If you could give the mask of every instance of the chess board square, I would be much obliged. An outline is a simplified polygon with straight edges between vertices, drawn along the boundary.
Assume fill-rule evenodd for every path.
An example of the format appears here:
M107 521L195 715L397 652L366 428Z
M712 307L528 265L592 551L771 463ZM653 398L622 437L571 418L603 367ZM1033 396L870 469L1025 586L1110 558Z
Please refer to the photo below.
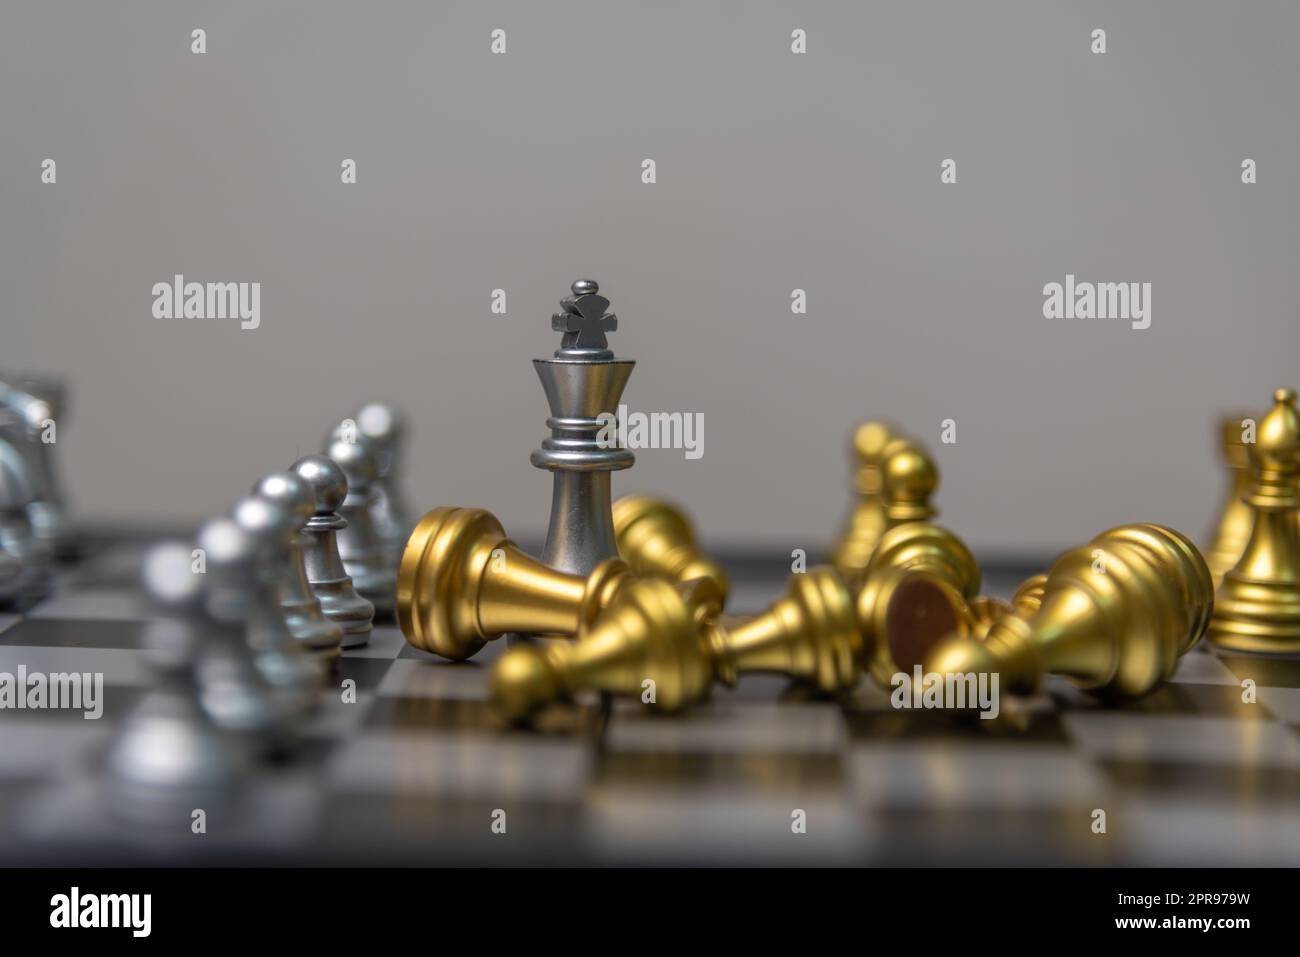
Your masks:
M139 591L107 589L79 589L56 594L33 607L28 613L29 618L81 619L94 621L97 625L103 621L144 621L152 615L146 598Z
M499 802L491 798L431 797L416 792L373 793L329 794L320 839L313 847L329 861L355 865L374 863L425 866L478 866L502 864L533 866L552 866L581 863L579 835L580 807L569 801L540 798ZM493 823L504 820L505 833L493 831Z
M486 701L488 697L488 682L489 670L476 662L448 662L437 659L412 660L399 658L393 662L378 689L380 696Z
M1300 765L1300 741L1282 724L1269 721L1243 721L1230 718L1095 711L1090 713L1071 713L1064 716L1067 728L1083 749L1094 757L1131 763L1170 762L1237 765L1245 763L1257 768L1274 767L1292 768Z
M93 751L111 732L112 726L104 720L51 721L27 717L18 718L15 713L0 713L3 742L0 752L0 780L47 778L61 768L89 757Z
M1111 836L1119 839L1124 852L1124 864L1148 866L1199 867L1295 867L1300 858L1300 829L1297 825L1295 806L1261 806L1253 803L1236 806L1198 797L1180 799L1170 795L1156 794L1147 799L1132 798L1126 801L1121 814L1111 814L1108 823Z
M599 752L593 776L601 785L651 789L667 786L686 789L734 788L759 790L769 795L838 792L843 788L844 775L842 757L837 753L809 753L749 750L735 753L677 752L673 751Z
M1213 654L1197 654L1189 653L1181 658L1175 673L1169 680L1174 683L1186 683L1203 685L1216 684L1239 686L1241 682L1224 663Z
M1258 702L1278 717L1281 721L1294 726L1300 726L1300 689L1291 688L1261 687L1257 689Z
M1101 760L1097 765L1112 782L1128 791L1147 796L1166 794L1176 799L1192 794L1236 804L1249 803L1286 803L1295 806L1296 796L1300 794L1300 766L1263 766L1193 763L1174 761L1130 761L1120 760Z
M947 741L932 741L855 745L847 757L848 775L855 798L865 806L892 808L948 807L1005 809L1019 808L1095 807L1105 794L1108 784L1087 759L1070 746L1004 740L987 742L984 747L973 749Z
M350 792L399 793L482 798L500 802L574 798L582 790L590 771L590 747L578 738L542 736L504 737L380 732L367 729L342 744L330 764L328 786Z
M1129 701L1110 702L1095 705L1119 713L1132 713L1174 715L1198 715L1229 718L1240 720L1273 720L1273 714L1258 704L1248 704L1242 701L1242 690L1238 684L1197 684L1182 682L1163 684L1142 697Z
M867 810L882 836L873 864L888 866L981 866L985 867L1080 866L1114 865L1123 845L1119 841L1091 833L1091 809L1072 803L1062 806L1017 806L1005 808L986 805L937 809L925 807L913 809L900 806Z
M405 640L398 629L394 627L373 627L367 645L342 649L342 656L349 658L377 658L394 659L406 645Z
M19 667L24 665L28 674L39 672L47 674L78 673L103 674L104 686L122 685L137 687L149 684L153 681L140 652L113 648L87 647L36 647L0 643L0 672L17 675Z
M1300 688L1300 659L1257 656L1223 654L1219 656L1222 663L1239 679L1253 679L1258 687Z
M680 715L665 715L642 710L638 704L621 701L615 704L614 717L606 731L605 748L612 752L624 751L726 753L733 752L838 754L846 741L844 723L838 708L830 703L796 704L735 700L719 694L711 701Z
M357 692L375 692L382 683L385 676L394 663L392 659L378 658L340 657L335 663L330 676L327 680L327 687L340 688L345 680L355 681Z
M536 717L528 728L511 728L493 710L488 701L469 698L449 698L380 696L367 717L367 725L371 730L421 733L444 731L450 734L490 734L494 736L518 735L524 740L530 735L583 735L593 737L599 734L604 719L595 705L563 705L550 708Z
M97 621L36 618L25 618L0 632L0 649L9 646L117 649L139 650L146 647L146 626L140 621Z
M1007 736L1026 743L1042 743L1063 744L1069 740L1057 711L1038 707L1014 709L1003 702L1000 714L994 719L983 719L976 713L939 709L904 709L860 710L852 707L845 711L844 716L850 737L857 743L884 740L960 740L967 746L978 748L996 745Z
M646 788L621 784L596 787L583 817L583 845L594 860L635 865L673 862L691 865L728 864L850 864L865 861L872 841L867 820L857 815L834 793L770 795L736 788ZM797 834L794 829L796 811L802 812L807 830Z

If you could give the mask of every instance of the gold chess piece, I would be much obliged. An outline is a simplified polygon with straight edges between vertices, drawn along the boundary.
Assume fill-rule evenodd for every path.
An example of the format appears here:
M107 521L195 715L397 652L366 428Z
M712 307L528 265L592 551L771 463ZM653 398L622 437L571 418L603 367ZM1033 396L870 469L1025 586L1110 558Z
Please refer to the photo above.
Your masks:
M884 421L866 421L855 430L852 442L852 453L855 464L855 490L857 499L845 524L838 543L832 551L831 562L847 582L853 583L860 579L880 537L888 526L883 493L883 469L885 450L899 434L894 427Z
M614 529L620 554L637 576L658 577L679 584L703 578L713 581L718 586L724 606L730 587L729 578L721 566L700 551L691 521L683 511L669 502L647 495L636 494L622 497L613 504Z
M830 693L851 687L858 680L861 651L851 592L832 568L816 568L791 577L786 594L757 616L733 627L720 622L720 591L705 578L679 588L653 578L628 580L604 611L582 626L573 644L521 645L509 649L494 666L490 686L495 707L509 720L523 720L550 703L584 690L639 697L656 710L676 711L705 696L713 679L731 685L745 672L771 672L789 675Z
M1258 424L1255 444L1249 446L1253 482L1244 502L1251 512L1252 523L1248 541L1237 563L1225 575L1217 591L1215 611L1209 630L1210 639L1218 648L1255 653L1300 654L1300 420L1296 408L1296 392L1288 388L1274 392L1274 405Z
M660 711L677 711L706 694L711 678L710 664L701 645L698 624L691 605L670 583L653 577L634 580L616 594L604 612L580 625L577 641L517 645L507 650L492 667L489 685L492 700L500 715L512 721L522 721L552 702L569 698L578 691L599 691L627 697L638 696Z
M979 565L965 543L950 530L924 521L911 521L890 529L883 535L867 567L856 602L856 613L871 676L885 688L899 671L909 672L935 641L961 629L972 602L976 602L981 581ZM912 599L921 574L941 588L950 600L946 606L933 604L917 605Z
M1063 674L1090 691L1133 697L1147 692L1172 673L1180 656L1192 647L1206 629L1214 601L1208 568L1192 542L1176 531L1150 523L1116 527L1057 558L1042 586L1041 598L1031 592L1021 597L1031 605L999 619L981 642L952 637L940 643L925 656L924 671L942 674L997 673L1008 693L1029 695L1039 690L1046 673ZM942 609L947 597L936 590L923 597ZM1042 602L1033 612L1032 601Z
M1243 440L1244 421L1255 418L1247 414L1223 416L1219 425L1219 433L1221 453L1227 465L1230 479L1228 493L1216 524L1211 545L1204 554L1216 587L1241 556L1249 539L1252 519L1251 509L1243 499L1250 494L1252 485L1250 459L1247 446Z
M404 549L398 577L397 616L400 629L410 645L456 661L471 657L488 641L513 632L572 635L608 604L628 576L628 566L620 559L605 559L586 577L558 571L525 554L506 535L498 519L483 509L442 507L428 512L415 527Z

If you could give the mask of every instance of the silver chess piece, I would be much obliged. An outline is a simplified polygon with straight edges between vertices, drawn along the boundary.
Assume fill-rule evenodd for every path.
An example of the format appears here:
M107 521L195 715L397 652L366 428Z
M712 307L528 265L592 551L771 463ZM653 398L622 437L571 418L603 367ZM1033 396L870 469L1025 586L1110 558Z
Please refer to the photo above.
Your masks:
M237 740L221 731L201 706L197 671L211 636L201 615L201 577L192 572L190 547L179 543L156 545L146 556L142 574L144 589L161 615L146 625L147 660L156 684L110 740L103 755L101 780L104 790L104 804L109 815L125 823L164 829L180 838L189 834L193 809L202 808L208 814L219 813L237 799L250 757Z
M316 513L315 489L294 471L269 473L252 488L254 494L279 506L290 515L297 529L290 542L290 557L282 569L282 577L278 585L279 603L284 613L286 624L293 635L305 648L329 658L337 657L343 640L342 625L324 616L321 603L308 580L305 558L313 540L302 528Z
M34 534L53 555L65 556L74 552L76 544L69 531L67 521L67 504L55 465L55 447L58 424L66 403L64 387L57 380L22 377L9 382L0 382L0 405L8 415L0 416L0 432L13 440L26 461L32 485L32 500L27 509Z
M348 483L343 471L328 457L320 455L302 457L291 466L291 471L305 481L314 491L315 513L306 523L304 531L310 542L304 554L306 575L326 617L340 625L343 631L342 648L364 647L369 641L375 611L374 606L357 592L339 554L337 535L348 523L337 513L347 495Z
M295 529L292 517L279 506L252 495L238 502L230 519L214 519L202 528L198 544L206 555L208 582L206 605L209 614L218 621L243 625L244 637L257 669L271 688L275 712L289 722L313 710L326 673L322 660L304 651L287 627L278 599L281 570L287 562Z
M342 470L347 482L347 494L337 511L347 524L337 532L338 549L345 570L351 578L358 593L372 604L377 615L392 615L396 598L396 570L385 561L383 545L372 521L370 512L371 484L376 476L376 461L370 441L356 435L351 442L345 437L335 437L324 453Z
M561 301L562 311L552 317L552 329L563 334L560 348L548 359L534 359L534 366L543 386L551 413L546 423L553 432L531 456L532 465L553 472L553 492L549 526L541 558L548 565L574 574L587 575L602 561L618 555L611 509L611 472L633 466L634 454L627 449L601 446L596 437L602 427L600 413L614 414L635 362L616 358L608 346L606 333L617 329L617 316L607 311L609 303L594 280L577 280L571 286L572 295Z
M377 533L382 540L386 559L390 567L395 569L399 566L402 552L414 524L401 487L403 447L406 439L404 419L395 406L381 402L370 402L358 410L355 420L358 432L370 442L376 457L376 480L372 483L370 513Z
M0 433L0 605L28 606L48 594L51 584L50 549L35 533L31 520L34 497L28 463L15 443Z

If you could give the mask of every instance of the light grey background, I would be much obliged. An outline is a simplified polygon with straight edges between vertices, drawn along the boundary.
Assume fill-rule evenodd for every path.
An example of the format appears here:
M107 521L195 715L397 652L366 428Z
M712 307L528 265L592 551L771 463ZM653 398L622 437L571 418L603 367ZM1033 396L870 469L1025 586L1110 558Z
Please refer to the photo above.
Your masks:
M1297 383L1300 112L1300 6L1293 2L995 3L529 3L13 3L0 6L0 271L4 313L0 366L64 372L76 393L58 442L79 514L92 519L198 519L227 507L259 474L315 449L322 431L368 397L392 398L415 420L408 479L415 505L485 504L520 538L545 529L551 480L527 463L548 414L529 360L556 347L548 319L575 276L598 278L621 319L615 349L639 361L625 396L634 409L704 413L705 456L646 450L614 490L653 489L688 503L712 543L819 548L831 539L848 505L847 435L862 417L891 416L927 440L941 463L943 519L984 552L1061 549L1120 521L1160 520L1202 536L1222 494L1212 433L1222 407L1266 407L1273 386ZM195 281L261 281L262 327L152 319L150 287L179 271ZM1085 280L1153 282L1153 326L1044 320L1041 288L1070 272ZM1241 158L1258 160L1259 185L1240 185ZM809 315L790 315L792 288L808 290ZM940 161L957 159L958 185L939 185ZM1109 53L1089 53L1091 28L1107 29ZM958 444L938 444L943 418L958 420ZM493 288L508 290L508 316L489 313ZM189 53L192 28L208 30L208 54ZM340 184L342 158L358 161L359 184ZM58 160L58 185L39 183L43 158ZM489 32L506 29L509 53L490 55ZM789 53L793 28L808 30L808 54ZM658 184L639 182L644 157L658 161Z

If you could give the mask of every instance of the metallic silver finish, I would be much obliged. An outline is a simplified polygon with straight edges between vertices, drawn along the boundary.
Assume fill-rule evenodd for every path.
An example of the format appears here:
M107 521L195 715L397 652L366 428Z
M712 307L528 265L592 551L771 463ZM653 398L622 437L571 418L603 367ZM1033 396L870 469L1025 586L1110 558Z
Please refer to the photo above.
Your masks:
M304 531L310 542L304 553L305 573L326 617L340 625L343 631L342 648L362 647L369 642L375 610L374 606L357 592L339 554L337 533L348 525L337 512L347 495L348 483L342 470L327 456L314 455L301 458L290 469L312 488L315 499L315 514L307 521Z
M358 593L372 604L378 615L391 615L395 606L396 594L396 570L385 561L383 544L371 519L371 485L376 475L376 461L370 442L358 435L355 442L340 438L331 442L325 453L343 472L347 481L347 494L337 511L347 525L337 531L338 550L345 570L352 580Z
M28 464L17 444L0 433L0 606L25 607L43 598L51 588L50 547L35 534L31 522L31 508L34 493Z
M255 495L278 505L290 515L298 531L291 537L289 559L281 569L281 578L278 584L278 598L289 630L305 648L330 656L336 656L343 640L342 626L324 616L321 603L308 580L304 557L313 540L301 529L315 514L315 490L296 473L287 471L268 474L251 489Z
M26 461L33 488L32 500L27 509L34 534L53 553L61 555L76 551L67 526L67 505L55 465L54 443L43 441L46 421L55 421L57 430L65 404L65 389L58 381L25 377L9 383L0 382L0 406L12 414L0 422L0 431L16 443Z
M598 294L598 284L592 280L577 280L571 287L573 295L561 301L562 311L552 317L552 328L563 334L561 346L550 359L534 359L534 366L543 386L551 413L546 423L553 432L531 456L532 465L554 472L552 504L548 532L541 559L550 566L584 576L603 560L618 555L612 520L610 472L630 467L635 461L632 451L615 447L602 447L596 438L604 424L597 418L603 413L614 415L635 361L615 358L605 334L617 328L617 317L608 311L609 301Z
M233 521L211 521L202 530L199 545L206 550L209 581L207 610L219 621L243 623L245 641L252 651L256 667L271 687L277 713L291 719L311 712L326 673L320 658L307 654L288 629L278 602L278 587L282 569L289 559L290 542L296 530L291 516L278 506L252 495L241 500L233 511Z
M358 432L370 442L376 457L376 480L372 483L370 511L373 524L383 543L385 557L390 567L397 569L408 537L415 524L401 489L402 463L406 431L403 417L397 408L387 403L371 402L360 408L355 417Z
M189 833L192 810L202 808L209 814L224 812L237 799L250 754L235 739L220 730L201 706L196 671L211 633L206 631L199 608L201 577L192 573L190 547L176 542L154 547L146 557L142 576L145 590L165 615L148 623L146 634L147 660L156 685L111 738L103 754L100 780L106 812L124 823L156 829L180 836Z

